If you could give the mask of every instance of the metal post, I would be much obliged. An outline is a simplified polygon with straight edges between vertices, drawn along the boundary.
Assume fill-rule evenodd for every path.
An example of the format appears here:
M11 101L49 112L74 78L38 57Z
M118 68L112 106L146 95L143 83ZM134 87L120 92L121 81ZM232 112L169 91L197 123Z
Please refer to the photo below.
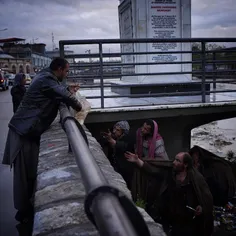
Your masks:
M100 68L100 78L101 94L101 108L104 108L104 88L103 73L103 54L102 56L103 51L102 47L102 43L99 43L99 52Z
M216 82L217 72L216 71L217 69L215 61L216 61L216 54L217 53L213 52L213 72L214 70L213 77L213 89L216 89Z
M76 65L75 57L73 57L73 64ZM75 66L73 72L75 76L76 73L76 68Z
M60 57L64 58L65 54L64 53L64 46L63 42L59 41L59 45Z
M60 41L59 40L59 45L60 57L64 58L65 57L64 48L64 43ZM62 82L62 84L66 86L67 82L66 79L63 79Z
M206 47L205 42L201 42L202 56L202 102L205 103L206 101L206 93L205 89L206 89L205 85L206 73Z
M65 119L72 116L71 115L68 109L65 105L60 105L60 113L61 117L67 136L75 157L78 166L80 170L86 192L89 193L93 190L99 187L104 186L104 184L108 184L90 151L74 120L72 119ZM109 193L100 193L95 197L91 207L92 212L94 216L96 224L99 230L100 236L137 236L136 232L134 228L126 214L121 206L119 201L113 194Z

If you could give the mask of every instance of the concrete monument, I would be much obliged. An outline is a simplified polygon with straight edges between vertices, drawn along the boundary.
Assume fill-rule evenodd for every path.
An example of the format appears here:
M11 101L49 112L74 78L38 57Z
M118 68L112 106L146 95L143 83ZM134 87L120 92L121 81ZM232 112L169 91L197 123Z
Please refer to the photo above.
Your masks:
M145 38L171 39L176 38L191 38L191 0L125 0L120 1L119 10L120 39ZM121 85L125 85L129 84L133 86L140 83L146 86L153 84L165 84L165 86L182 83L188 84L187 87L192 87L192 74L177 74L180 72L192 72L192 64L157 64L161 62L178 62L191 61L192 57L191 53L170 53L175 52L191 51L191 43L145 43L129 44L121 44L121 52L153 52L153 54L133 55L122 55L122 63L154 63L151 65L144 65L126 66L122 68L123 74L145 73L147 75L131 76L123 76L119 84ZM165 73L163 72L173 73L170 75L152 75L152 73ZM115 89L112 90L120 93L121 89ZM173 91L180 90L173 87ZM159 92L158 88L155 92ZM168 52L165 54L162 52Z

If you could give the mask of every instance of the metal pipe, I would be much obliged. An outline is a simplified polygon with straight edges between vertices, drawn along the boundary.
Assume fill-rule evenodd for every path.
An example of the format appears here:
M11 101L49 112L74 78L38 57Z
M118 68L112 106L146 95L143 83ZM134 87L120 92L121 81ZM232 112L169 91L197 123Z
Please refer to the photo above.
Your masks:
M152 51L153 52L122 52L109 54L105 53L102 54L104 58L115 57L120 57L123 55L147 55L156 54L156 52ZM165 51L161 51L157 53L159 54L181 54L179 53L186 54L190 54L188 53L197 54L201 54L201 51ZM75 54L71 55L67 55L64 57L69 58L88 58L88 54ZM236 52L236 50L229 51L223 50L222 51L216 50L212 51L206 50L206 53L215 53L213 52L221 53L226 52L224 53L229 53ZM93 53L95 54L90 54L90 56L94 58L98 58L99 56L99 54L97 54ZM226 57L228 56L223 56Z
M216 80L217 74L216 59L216 54L214 51L213 56L213 69L214 73L213 78L213 89L216 89Z
M100 235L109 236L119 235L120 236L132 236L137 235L134 230L130 223L129 219L126 216L122 208L117 200L114 196L110 194L105 194L107 195L101 195L95 198L93 207L94 211L98 213L99 214L95 214L95 219L97 224L101 226L99 230Z
M114 53L110 54L104 53L101 55L105 58L106 56L108 59L109 55L111 57L121 57L123 55L143 55L152 54L156 54L156 52L152 51L153 52L124 52ZM164 51L164 52L161 51L157 53L159 54L165 54L169 53L174 54L184 53L182 54L190 53L197 54L201 54L201 51L172 51L168 52ZM88 54L73 54L71 55L65 55L66 58L88 58ZM99 58L99 54L97 53L93 53L95 54L90 54L90 57L97 58Z
M115 74L115 76L140 76L157 75L174 75L191 74L197 74L202 75L203 73L203 71L186 71L184 72L168 72L150 73L141 73L127 74ZM87 79L91 78L91 74L87 75L81 75L69 76L69 78ZM220 73L231 73L236 72L236 70L223 70L219 71L216 72ZM113 77L112 75L107 74L103 75L105 74L102 75L103 79ZM209 75L217 71L206 72L205 70L204 74L207 75L207 74ZM93 78L91 79L100 78L100 75L93 75Z
M171 38L167 39L149 38L140 38L138 39L95 39L75 40L63 40L59 41L61 42L65 45L86 44L96 44L100 43L105 44L127 43L154 43L152 42L159 43L171 43L169 42L183 43L206 42L215 42L213 43L222 42L236 42L236 38Z
M80 85L80 88L90 88L88 89L95 88L100 88L100 83L92 83L94 84ZM109 83L109 81L105 83L104 84L104 88L111 88L115 87L120 88L124 87L124 85L114 84ZM236 79L221 79L223 78L217 80L217 83L236 83ZM134 86L137 87L146 87L150 85L146 84L138 84ZM206 83L213 83L214 81L214 79L206 79ZM201 82L195 81L193 81L192 84L198 84ZM165 84L158 84L154 83L151 85L167 85ZM79 78L78 81L80 80ZM75 82L77 81L72 81ZM220 78L220 76L218 77Z
M206 65L206 52L205 52L206 50L205 45L206 47L205 42L202 42L201 45L202 49L201 47L202 51L202 102L205 103L206 101L206 96L205 98L206 93L205 84L205 77L206 67L205 69Z
M86 193L88 193L97 188L104 185L107 185L108 183L97 164L88 147L83 137L79 131L76 124L74 120L65 118L72 117L68 109L65 105L60 105L60 113L68 139L72 149L78 166L80 170ZM115 196L110 193L103 193L96 196L91 207L92 212L94 216L96 224L98 228L100 235L105 236L112 236L116 235L123 236L135 236L137 235L135 230L129 219L125 213L118 200Z
M114 66L123 66L140 65L151 65L168 64L201 64L202 62L201 60L197 60L195 61L186 61L168 62L150 62L132 63L118 63L114 62L110 63L103 63L103 66L109 67ZM211 60L207 60L205 61L209 64L213 64L215 63L220 64L224 64L226 63L231 64L235 64L236 62L236 60L214 60L216 61ZM88 67L88 65L91 67L97 67L97 68L101 65L98 63L94 62L90 64L86 63L82 64L83 63L77 64L70 64L70 67Z
M65 56L64 49L64 45L60 40L59 45L60 57L64 58Z
M99 43L99 52L100 68L100 78L101 94L101 108L104 108L104 91L103 82L104 84L103 77L103 62L102 49L103 51L102 46L102 45L103 44Z
M103 63L103 66L108 68L114 66L123 66L140 65L158 65L165 64L163 65L170 64L200 64L201 62L201 60L197 61L186 61L168 62L150 62L132 63ZM73 64L70 64L70 68L73 67L97 67L97 68L101 65L98 63L86 64L85 62L85 64L81 64L77 65ZM235 60L234 62L236 62Z

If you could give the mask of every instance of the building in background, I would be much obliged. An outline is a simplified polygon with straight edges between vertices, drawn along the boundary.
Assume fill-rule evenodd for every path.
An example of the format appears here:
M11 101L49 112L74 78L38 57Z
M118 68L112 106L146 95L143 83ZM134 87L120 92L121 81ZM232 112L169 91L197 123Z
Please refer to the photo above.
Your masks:
M46 51L46 55L52 59L57 58L55 57L60 57L60 52L58 48L53 49L55 50L50 51ZM74 51L70 50L64 50L65 55L73 55L74 53ZM73 58L69 58L66 60L70 63L74 63L74 59Z
M19 73L21 71L25 71L28 70L26 69L31 67L31 64L29 60L25 59L17 59L10 55L3 52L3 51L0 47L0 69L1 69L7 72L17 74L15 73Z
M42 43L27 44L25 43L25 39L17 38L10 38L6 39L1 39L0 41L3 45L2 50L4 54L9 56L12 58L5 58L1 60L2 65L0 66L4 68L10 68L8 69L12 71L12 73L16 73L20 72L24 73L28 73L28 74L37 72L44 68L48 67L52 59L48 56L47 57L46 51L45 49L46 45Z

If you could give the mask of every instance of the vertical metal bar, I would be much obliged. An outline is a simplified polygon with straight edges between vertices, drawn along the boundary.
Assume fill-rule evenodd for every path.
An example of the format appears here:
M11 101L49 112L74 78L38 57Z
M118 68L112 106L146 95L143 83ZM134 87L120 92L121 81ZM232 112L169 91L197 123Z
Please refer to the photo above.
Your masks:
M206 73L206 47L205 42L201 42L202 58L202 102L205 103L206 101L206 89L205 85Z
M217 72L215 72L217 69L215 61L216 61L216 54L217 53L213 52L213 72L214 70L213 77L213 89L216 89L216 82Z
M76 65L75 57L73 57L73 65ZM76 70L76 67L74 67L73 73L75 76L76 72L75 74ZM74 82L74 81L73 80L73 82Z
M101 94L101 108L104 108L104 82L103 78L104 80L103 75L103 54L102 56L103 52L102 43L99 43L99 53L100 69L100 78Z
M64 48L64 43L61 41L59 41L59 45L60 57L63 58L65 57ZM62 84L65 86L67 86L67 82L66 78L62 80Z
M64 43L61 41L59 41L59 45L60 57L64 58L65 54L64 53Z

